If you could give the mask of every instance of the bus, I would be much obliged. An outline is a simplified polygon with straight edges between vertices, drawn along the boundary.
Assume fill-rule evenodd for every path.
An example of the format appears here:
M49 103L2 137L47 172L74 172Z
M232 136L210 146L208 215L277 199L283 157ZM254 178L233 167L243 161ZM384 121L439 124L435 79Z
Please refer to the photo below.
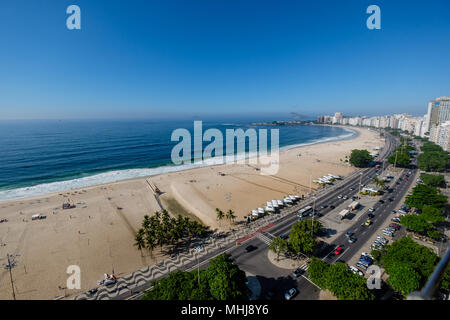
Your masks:
M302 209L297 211L297 215L300 217L302 217L307 216L311 211L312 213L312 207L310 206L308 206Z

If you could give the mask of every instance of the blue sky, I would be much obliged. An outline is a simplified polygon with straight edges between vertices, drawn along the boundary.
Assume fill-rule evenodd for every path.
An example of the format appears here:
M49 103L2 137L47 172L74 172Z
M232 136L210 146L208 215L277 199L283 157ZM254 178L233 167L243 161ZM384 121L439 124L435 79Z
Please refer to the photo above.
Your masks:
M417 1L311 1L215 0L156 1L40 0L1 0L0 5L0 118L139 118L199 116L230 114L271 114L275 116L292 112L310 116L338 111L351 115L370 115L400 112L424 115L428 100L441 95L450 95L450 4L449 0ZM66 9L72 3L81 7L82 29L71 31L66 28ZM373 3L381 7L381 30L367 30L366 25L366 8Z

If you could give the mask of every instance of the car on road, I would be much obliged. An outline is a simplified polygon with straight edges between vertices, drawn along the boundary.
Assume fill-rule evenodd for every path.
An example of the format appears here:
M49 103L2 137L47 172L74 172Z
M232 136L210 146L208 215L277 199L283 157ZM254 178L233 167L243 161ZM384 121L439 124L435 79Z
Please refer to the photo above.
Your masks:
M368 219L369 218L371 219L375 217L373 213L369 213L368 215Z
M338 199L342 199L343 195L341 194L337 196Z
M284 234L280 236L281 239L286 240L290 237L289 236L288 234Z
M382 199L380 199L379 202L380 203L384 204L386 202Z
M357 238L353 236L350 236L348 240L349 243L353 243L356 242Z
M324 205L321 205L320 208L323 209L327 208L328 207L325 203Z
M297 293L297 290L294 288L292 288L288 290L285 294L285 299L288 300L292 299Z
M247 252L251 252L257 249L257 247L252 245L250 245L245 248L245 249Z
M354 233L351 231L347 231L345 234L345 236L349 237L353 235Z
M395 201L394 200L394 199L390 197L390 198L387 199L391 202Z
M299 268L298 268L293 272L293 276L296 278L300 276L304 271L303 269Z
M358 269L354 266L349 266L349 269L355 274L357 274L361 276L364 276L363 272Z
M330 205L330 209L335 209L335 206L334 205Z
M376 210L372 207L370 207L369 210L370 212L374 212Z
M345 194L342 199L345 200L349 199L348 198Z
M342 254L343 248L340 246L339 246L334 250L334 254L337 255L339 255L341 252Z
M371 219L367 219L365 223L363 224L366 226L370 226L372 223Z
M354 187L350 187L349 190L354 191L356 189Z

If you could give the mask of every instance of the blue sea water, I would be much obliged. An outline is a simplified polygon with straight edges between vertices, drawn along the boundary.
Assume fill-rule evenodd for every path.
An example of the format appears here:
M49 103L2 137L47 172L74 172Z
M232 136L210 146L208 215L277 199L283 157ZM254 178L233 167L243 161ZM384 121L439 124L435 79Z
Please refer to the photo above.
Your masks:
M171 133L178 128L185 128L193 133L193 120L21 120L19 121L0 121L0 201L39 195L145 176L186 169L194 165L175 166L171 161L171 150L177 142L171 142ZM279 129L279 140L281 149L295 146L351 137L357 132L337 127L301 125L303 126L267 126L266 129ZM251 127L248 120L234 121L230 122L209 120L203 122L203 130L210 128L217 128L225 134L226 129L242 128L245 130Z

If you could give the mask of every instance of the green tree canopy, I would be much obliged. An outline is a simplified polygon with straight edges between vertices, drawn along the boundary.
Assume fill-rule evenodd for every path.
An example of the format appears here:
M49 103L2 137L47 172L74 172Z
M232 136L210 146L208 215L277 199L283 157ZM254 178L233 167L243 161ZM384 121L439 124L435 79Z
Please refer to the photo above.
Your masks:
M442 209L447 203L447 197L440 193L439 189L429 186L423 184L419 184L414 187L412 194L407 196L405 202L408 206L416 208L421 209L426 205L429 205L435 208Z
M356 167L367 167L369 164L373 159L373 158L367 150L363 150L353 149L351 153L349 161L351 165L355 166Z
M431 223L436 223L445 221L445 218L440 210L429 205L425 205L422 209L421 214L420 216L424 218L427 221Z
M145 292L143 300L244 300L248 299L249 290L246 285L247 280L244 271L240 270L228 254L223 254L211 260L208 269L200 271L200 283L199 285L198 271L184 272L186 271L178 271L170 273L168 277L152 282L152 289Z
M288 243L286 240L279 237L277 237L273 239L269 246L269 249L277 254L277 260L279 260L279 256L280 254L288 249Z
M421 174L420 178L423 182L425 184L429 186L438 187L445 187L445 179L444 175L425 174Z
M408 263L400 262L394 262L390 269L389 277L387 283L395 290L399 292L404 296L407 296L411 292L420 288L420 282L421 278L420 274L415 271Z
M249 290L246 284L247 281L245 272L239 269L229 254L223 254L211 260L208 269L206 270L206 274L212 298L216 300L244 300L248 299Z
M384 247L379 253L377 262L381 264L385 269L389 276L394 275L390 283L397 291L401 292L405 296L412 291L420 289L425 283L433 271L440 258L429 248L419 244L408 237L404 237Z
M315 220L314 222L311 220L302 220L293 225L290 231L289 242L290 249L296 253L312 253L317 244L315 237L319 231L322 225L319 221ZM313 225L314 229L312 230Z
M374 298L373 294L368 290L366 280L365 278L351 272L346 264L341 262L337 262L334 264L329 265L316 257L313 257L310 262L308 267L308 271L311 281L323 289L329 289L339 300L373 300Z
M398 167L406 168L410 166L411 160L410 156L407 152L403 152L399 151L396 154L394 151L394 154L388 157L388 162L392 164L395 164L397 168Z

